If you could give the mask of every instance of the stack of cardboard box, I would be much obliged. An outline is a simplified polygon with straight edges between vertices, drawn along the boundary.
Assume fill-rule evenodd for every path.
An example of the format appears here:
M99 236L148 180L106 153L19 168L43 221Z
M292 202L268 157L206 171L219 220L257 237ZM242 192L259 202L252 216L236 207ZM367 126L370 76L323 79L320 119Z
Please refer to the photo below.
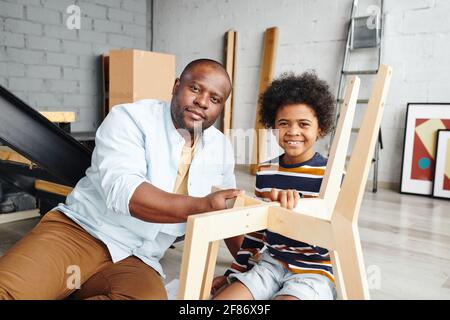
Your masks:
M131 50L111 50L108 55L103 57L104 75L104 91L105 102L104 115L105 117L114 105L132 102L143 99L157 99L166 101L170 101L172 89L175 79L175 56L173 55L146 51L129 49Z

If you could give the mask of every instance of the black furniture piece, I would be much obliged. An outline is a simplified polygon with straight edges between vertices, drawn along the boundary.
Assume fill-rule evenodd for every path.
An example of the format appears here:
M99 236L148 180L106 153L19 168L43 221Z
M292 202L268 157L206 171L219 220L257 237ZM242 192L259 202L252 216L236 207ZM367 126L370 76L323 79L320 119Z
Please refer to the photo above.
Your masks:
M3 180L36 197L40 204L41 212L44 213L59 202L64 202L65 197L40 191L34 188L34 180L40 179L72 187L85 175L86 169L90 166L92 149L78 141L62 128L54 124L38 112L5 88L0 85L0 142L32 161L37 166L31 166L14 162L0 160L0 176Z

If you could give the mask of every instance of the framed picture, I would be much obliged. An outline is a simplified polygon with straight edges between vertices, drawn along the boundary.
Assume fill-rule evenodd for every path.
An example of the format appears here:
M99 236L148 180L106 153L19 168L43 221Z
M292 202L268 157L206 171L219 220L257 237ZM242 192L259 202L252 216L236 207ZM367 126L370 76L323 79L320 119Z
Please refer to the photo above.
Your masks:
M432 195L433 181L434 177L437 131L443 129L450 129L450 103L408 103L407 108L403 152L401 176L400 189L400 193L405 193L423 195Z
M435 160L435 169L433 185L433 196L440 198L450 199L450 130L438 130L437 137L437 142Z

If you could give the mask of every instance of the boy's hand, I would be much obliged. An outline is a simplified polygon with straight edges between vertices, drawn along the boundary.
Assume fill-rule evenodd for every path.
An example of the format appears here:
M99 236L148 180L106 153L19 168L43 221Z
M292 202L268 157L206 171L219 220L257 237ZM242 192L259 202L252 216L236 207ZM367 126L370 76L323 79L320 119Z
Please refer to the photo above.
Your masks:
M272 201L276 201L280 202L281 207L287 208L288 209L292 209L296 207L300 198L299 193L295 190L290 189L286 190L281 190L273 188L272 187L270 194L270 200Z
M227 284L227 277L223 275L224 276L219 276L214 278L212 283L211 292L212 295L215 295L220 288Z

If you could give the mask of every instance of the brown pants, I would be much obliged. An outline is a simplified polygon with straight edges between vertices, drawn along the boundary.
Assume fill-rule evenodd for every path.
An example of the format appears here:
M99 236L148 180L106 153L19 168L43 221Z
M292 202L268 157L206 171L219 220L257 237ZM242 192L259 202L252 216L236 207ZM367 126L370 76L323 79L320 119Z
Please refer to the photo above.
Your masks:
M41 220L37 226L6 253L0 260L0 299L62 299L66 298L103 300L122 299L167 299L165 288L160 276L156 271L134 256L129 257L117 263L113 263L106 246L100 241L94 238L74 222L59 211L50 211ZM77 283L81 285L80 289L76 289Z

